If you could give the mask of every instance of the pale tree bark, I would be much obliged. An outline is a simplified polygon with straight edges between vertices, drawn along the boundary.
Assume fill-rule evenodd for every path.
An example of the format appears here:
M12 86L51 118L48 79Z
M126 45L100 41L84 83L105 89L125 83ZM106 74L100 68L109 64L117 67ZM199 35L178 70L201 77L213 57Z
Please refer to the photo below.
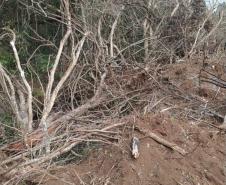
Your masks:
M12 37L12 39L10 42L10 44L13 50L14 55L16 62L17 68L20 74L21 80L26 90L26 94L27 98L23 97L24 101L26 98L26 102L24 105L23 109L26 110L25 114L22 116L26 117L26 119L21 119L19 118L20 122L22 120L22 121L25 126L26 132L31 132L32 130L33 117L32 102L33 99L32 94L32 89L27 80L25 76L25 73L22 67L21 68L21 64L17 49L15 45L16 41L16 35L13 30L6 28L8 29L3 29L9 32ZM13 84L9 83L12 91L12 96L16 95L15 94L15 90L12 89L12 85ZM9 79L10 79L9 77L7 78L6 75L4 76L8 79L7 81L10 82ZM14 101L13 99L12 101ZM18 109L17 107L16 109ZM17 111L14 113L16 113Z
M74 41L75 40L73 35L72 32L72 27L70 9L70 4L68 0L63 1L64 9L67 21L67 29L66 33L61 41L53 67L50 73L48 84L46 90L44 103L44 107L40 124L43 128L46 136L44 139L44 143L46 150L46 152L50 152L50 148L49 143L50 145L48 130L49 122L48 124L47 119L52 109L58 94L63 85L68 78L71 73L76 65L84 44L86 38L88 34L89 33L85 33L83 38L80 41L76 47ZM71 53L72 61L71 63L62 77L53 90L53 87L54 79L56 71L57 68L61 57L63 52L64 47L68 40L71 35L72 44L71 42L72 48Z
M13 39L10 43L14 52L15 60L16 58L17 67L19 71L23 82L26 88L27 92L27 96L28 96L27 100L28 116L28 124L27 122L28 127L28 131L32 131L33 114L32 109L32 91L31 87L26 79L24 71L21 66L20 60L18 54L17 50L15 46L16 37L14 31L13 34Z
M145 63L148 59L149 55L149 47L150 41L149 41L150 39L148 38L153 36L153 31L151 26L148 21L148 18L145 18L144 21L143 26L143 30L144 40L145 38L144 43L144 48L145 54L144 59ZM149 0L148 5L148 9L153 5L152 2L153 4L152 0Z
M112 28L110 34L110 57L113 58L114 56L114 49L113 38L116 27L121 14L121 10L125 9L124 8L124 7L125 6L121 7L121 9L117 14L116 18L112 26Z
M48 137L48 125L47 121L49 114L50 114L59 92L77 64L80 55L86 38L89 34L89 32L84 33L83 37L76 46L74 36L72 32L72 24L70 10L70 0L62 0L62 4L64 8L64 13L66 21L67 30L60 43L53 66L50 72L49 78L44 96L44 105L41 119L40 124ZM12 36L10 43L11 47L12 47L17 66L20 76L23 88L21 89L13 84L11 77L7 73L4 68L0 65L1 85L4 91L7 96L18 123L21 124L26 131L26 133L32 131L33 115L33 106L32 104L33 100L32 93L32 89L27 80L25 76L25 73L21 65L21 63L15 43L16 41L16 35L13 30L9 29L4 29L9 33L3 36ZM64 48L66 44L69 40L71 37L71 62L69 66L55 87L52 86L55 82L55 74L57 70Z
M19 106L18 107L15 89L10 77L6 72L2 65L0 63L0 81L1 87L2 87L4 92L7 96L9 100L10 106L16 118L17 127L21 127L25 128L25 126L20 115ZM23 125L20 125L21 124Z

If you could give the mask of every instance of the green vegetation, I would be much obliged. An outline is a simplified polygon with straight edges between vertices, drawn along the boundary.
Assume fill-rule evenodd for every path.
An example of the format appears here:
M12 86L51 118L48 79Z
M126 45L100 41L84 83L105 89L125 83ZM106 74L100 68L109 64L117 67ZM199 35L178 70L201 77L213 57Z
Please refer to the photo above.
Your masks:
M5 138L0 139L0 145L5 142L13 139L13 140L17 137L19 133L15 130L15 122L12 116L12 115L5 113L7 114L3 113L5 114L0 114L0 121L3 125L4 129L4 136Z
M16 65L15 60L13 54L9 52L2 47L0 45L0 64L2 64L10 73L14 74L16 71Z

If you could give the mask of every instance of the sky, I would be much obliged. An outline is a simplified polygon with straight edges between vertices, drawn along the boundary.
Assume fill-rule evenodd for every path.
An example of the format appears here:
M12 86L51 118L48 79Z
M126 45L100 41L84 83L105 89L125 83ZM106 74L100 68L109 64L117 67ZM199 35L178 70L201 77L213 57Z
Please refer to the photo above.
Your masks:
M205 0L207 4L208 5L209 5L213 4L217 2L218 3L226 2L226 0Z

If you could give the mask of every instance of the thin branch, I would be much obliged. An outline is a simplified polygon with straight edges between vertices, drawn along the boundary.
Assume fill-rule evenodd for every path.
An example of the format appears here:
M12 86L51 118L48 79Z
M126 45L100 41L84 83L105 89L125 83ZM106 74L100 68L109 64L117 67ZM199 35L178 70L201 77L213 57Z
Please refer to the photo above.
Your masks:
M7 95L10 101L10 104L14 114L15 114L16 118L18 123L22 123L22 120L19 113L19 109L17 104L16 97L15 89L12 82L10 78L3 68L1 64L0 65L0 72L4 79L1 80L2 86L5 86L2 88L4 88ZM6 84L5 80L6 78L6 82L7 81L9 85L10 91L9 90Z
M176 12L179 8L180 5L178 0L176 0L177 4L171 14L171 18L172 17L174 16Z
M113 39L114 34L116 26L117 26L118 20L121 14L121 11L118 12L120 13L118 13L116 18L112 26L112 28L110 34L110 57L113 58L114 57L114 53L113 48L114 48ZM125 7L122 7L122 11L124 8Z
M13 38L12 39L10 42L10 44L13 50L16 61L17 67L20 73L21 78L26 88L28 96L27 99L28 116L28 120L27 127L28 131L32 131L33 114L32 109L32 91L31 87L28 82L25 76L25 73L21 66L21 64L17 49L15 45L16 40L16 36L13 30L9 29L5 29L7 30L11 33Z
M64 2L65 4L65 9L67 17L67 31L63 38L60 42L60 44L53 67L50 73L49 80L46 91L45 103L45 106L47 106L50 100L54 78L56 71L57 68L62 54L63 49L69 37L72 32L71 19L71 15L69 11L69 2L65 0Z
M101 79L100 84L94 96L88 101L84 104L80 106L74 110L71 111L67 113L55 121L56 123L59 122L63 122L68 121L73 118L73 117L82 115L84 112L91 108L93 108L99 105L103 100L102 92L105 84L105 80L107 73L106 71L102 76Z
M85 35L80 42L76 54L73 53L73 57L72 57L73 59L71 64L68 68L64 75L59 82L55 88L51 96L50 100L43 113L42 121L41 122L45 120L48 116L54 104L54 103L59 91L62 87L64 83L67 79L76 65L79 57L85 40L87 35L89 34L85 34Z

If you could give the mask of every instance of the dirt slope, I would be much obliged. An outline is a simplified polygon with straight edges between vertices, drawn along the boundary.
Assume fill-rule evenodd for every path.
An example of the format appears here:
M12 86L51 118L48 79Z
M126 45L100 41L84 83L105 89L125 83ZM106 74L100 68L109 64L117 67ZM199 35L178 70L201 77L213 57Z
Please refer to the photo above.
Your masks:
M155 115L148 115L144 117L136 118L136 122L140 127L145 128L157 134L161 137L180 146L188 152L187 156L182 156L174 151L165 147L149 138L142 135L136 132L130 132L126 131L123 136L119 146L109 146L100 149L91 154L87 159L76 165L72 164L58 169L52 172L53 176L48 178L42 182L47 185L64 184L72 183L73 184L96 184L135 185L182 185L191 185L195 184L206 185L223 185L225 181L224 163L226 155L224 142L225 136L217 130L213 129L203 128L198 127L189 123L178 120L165 114L159 114ZM136 134L140 139L140 157L136 160L131 157L129 145L131 136Z
M215 127L223 121L203 112L205 106L209 109L216 111L223 115L225 114L225 101L226 89L220 89L214 85L207 83L199 83L200 70L202 67L202 61L198 59L182 63L170 65L159 70L160 76L158 80L163 82L164 92L160 89L153 91L150 97L150 107L148 103L146 107L138 113L122 118L128 122L127 126L119 132L119 142L115 144L104 146L91 152L87 158L77 163L55 168L48 170L42 178L38 178L38 182L47 185L77 184L98 185L222 185L226 183L225 178L226 165L225 132ZM147 130L156 134L160 137L179 146L189 153L184 156L164 146L150 138L137 132L133 128L134 125ZM130 152L131 139L134 135L140 139L140 155L138 159L133 159ZM220 61L208 61L207 70L218 75L217 66L221 66ZM225 73L220 73L220 78L225 79ZM157 100L152 101L157 96Z

